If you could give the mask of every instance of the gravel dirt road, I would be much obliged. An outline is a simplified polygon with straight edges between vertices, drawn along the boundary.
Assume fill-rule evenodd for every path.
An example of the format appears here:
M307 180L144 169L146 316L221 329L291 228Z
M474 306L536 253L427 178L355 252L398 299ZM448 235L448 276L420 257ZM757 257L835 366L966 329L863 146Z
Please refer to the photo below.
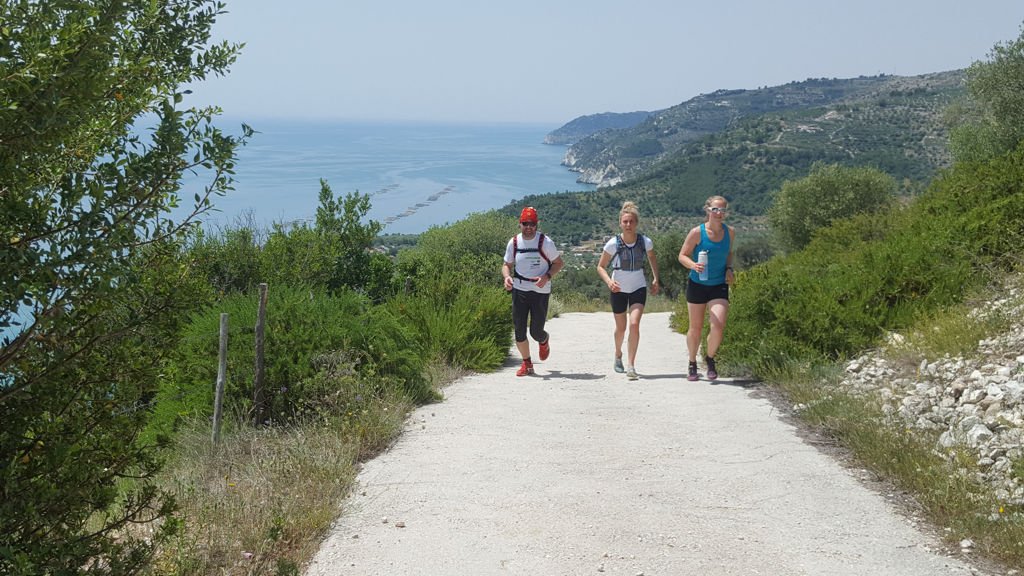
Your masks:
M685 379L685 337L669 330L667 313L644 316L636 382L612 371L611 313L566 314L549 322L553 352L532 377L517 378L513 359L496 373L469 376L445 388L445 402L418 408L408 420L405 432L391 449L364 465L352 496L342 504L342 515L308 569L307 575L629 575L888 575L929 576L981 574L960 560L947 556L942 545L843 464L809 444L754 387L726 380L690 382Z

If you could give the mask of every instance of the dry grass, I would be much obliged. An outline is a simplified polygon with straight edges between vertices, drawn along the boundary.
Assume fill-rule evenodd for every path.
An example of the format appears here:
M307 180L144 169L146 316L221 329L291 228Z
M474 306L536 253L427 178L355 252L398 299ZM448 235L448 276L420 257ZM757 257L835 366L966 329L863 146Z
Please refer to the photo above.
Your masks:
M178 450L162 476L163 487L175 495L180 507L178 517L181 529L171 542L162 548L154 564L154 574L195 575L257 575L298 576L301 567L313 556L351 487L356 474L358 462L388 445L398 433L411 406L400 398L391 398L371 403L360 413L298 427L253 429L242 426L224 438L220 446L212 446L208 430L195 428L180 435Z
M979 341L990 335L1007 329L1012 321L1006 309L979 309L970 304L963 304L944 310L936 311L921 319L916 326L902 334L889 340L884 349L885 356L896 363L917 366L922 359L933 362L946 356L971 358L977 354Z

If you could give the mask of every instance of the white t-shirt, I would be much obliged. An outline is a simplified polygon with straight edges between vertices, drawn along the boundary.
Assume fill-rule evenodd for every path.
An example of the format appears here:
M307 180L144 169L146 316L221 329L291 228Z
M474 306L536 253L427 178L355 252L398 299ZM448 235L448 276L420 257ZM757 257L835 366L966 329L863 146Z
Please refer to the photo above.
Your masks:
M522 249L533 249L537 248L540 235L538 231L531 240L524 240L521 233L517 235L516 240L520 251L514 254L513 240L509 239L504 256L505 263L514 263L513 273L529 278L539 277L547 273L550 267L538 251L523 252ZM522 280L513 276L513 288L522 291L532 291L546 294L551 292L551 285L550 281L542 287L538 287L535 282ZM551 239L545 234L544 238L543 253L551 263L559 257L560 253Z
M612 279L619 283L621 293L631 293L643 288L647 287L647 283L644 270L627 271L627 270L616 269L612 271ZM613 267L618 263L616 262L618 247L617 236L613 236L606 243L604 247L604 252L612 255L612 259L610 263ZM643 236L646 251L650 253L653 249L653 242L647 235ZM635 247L635 243L624 245L630 248Z

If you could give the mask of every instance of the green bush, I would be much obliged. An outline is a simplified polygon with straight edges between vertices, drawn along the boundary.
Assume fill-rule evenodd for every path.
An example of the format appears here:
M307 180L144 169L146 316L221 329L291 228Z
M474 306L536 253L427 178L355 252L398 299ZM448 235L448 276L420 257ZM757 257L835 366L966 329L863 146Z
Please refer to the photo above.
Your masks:
M767 214L775 239L784 250L791 251L799 249L807 245L815 231L835 221L864 213L872 213L892 204L897 187L895 180L891 176L872 168L854 168L817 163L812 166L810 174L804 178L785 182L775 194Z
M198 232L188 247L188 253L200 277L205 278L218 293L224 294L252 290L263 282L273 285L303 285L334 291L349 289L363 292L378 303L395 291L394 264L385 256L371 253L370 249L381 226L372 220L364 225L363 220L370 206L368 196L352 193L336 199L326 181L321 181L320 201L314 227L303 222L275 223L270 231L259 230L250 222L212 234Z
M223 294L251 290L263 281L258 234L252 226L241 226L236 228L227 228L215 233L198 230L186 249L189 258L192 262L194 275L205 280L217 294Z
M473 214L457 223L442 227L432 227L421 235L415 248L400 251L398 261L399 276L408 280L410 288L414 291L440 298L446 302L466 286L501 286L500 268L507 243L517 231L516 221L496 212L492 212Z
M304 399L303 384L316 373L315 359L330 352L342 352L357 360L356 369L363 375L373 375L421 400L429 396L422 372L422 362L413 350L408 330L394 317L375 313L364 296L348 291L329 296L320 290L280 286L269 289L265 334L265 385L271 404L271 415L276 420L289 418ZM181 417L203 417L212 413L212 401L218 363L219 315L223 312L229 314L228 366L225 389L225 410L245 414L252 408L253 384L255 368L254 338L258 296L251 294L235 294L227 297L217 306L196 316L184 331L181 341L167 367L158 397L154 430L167 431Z
M334 282L336 263L340 257L340 247L320 232L301 223L288 225L277 223L269 234L260 254L261 281L275 286L287 284L292 285L313 286L325 289Z
M819 231L804 250L773 259L740 275L732 293L729 322L721 359L765 376L789 362L812 362L818 359L840 360L875 344L883 331L905 328L922 314L960 301L968 288L987 282L991 269L1009 266L1007 258L1019 253L1024 237L1024 148L989 163L961 164L936 181L927 193L906 209L845 219Z
M447 301L425 295L401 296L390 301L382 307L391 314L404 318L414 332L421 353L426 360L440 359L452 364L473 370L491 371L504 360L511 345L511 320L509 295L502 289L466 286Z

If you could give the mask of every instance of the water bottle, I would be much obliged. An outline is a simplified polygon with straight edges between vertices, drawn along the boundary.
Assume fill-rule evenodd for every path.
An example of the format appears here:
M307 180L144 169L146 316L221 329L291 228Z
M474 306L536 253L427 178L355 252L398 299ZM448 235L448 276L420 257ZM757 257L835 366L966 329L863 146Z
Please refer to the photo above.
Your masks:
M707 281L709 276L707 267L708 261L708 251L702 249L698 254L698 258L697 263L703 265L702 269L699 273L699 279L702 281Z

